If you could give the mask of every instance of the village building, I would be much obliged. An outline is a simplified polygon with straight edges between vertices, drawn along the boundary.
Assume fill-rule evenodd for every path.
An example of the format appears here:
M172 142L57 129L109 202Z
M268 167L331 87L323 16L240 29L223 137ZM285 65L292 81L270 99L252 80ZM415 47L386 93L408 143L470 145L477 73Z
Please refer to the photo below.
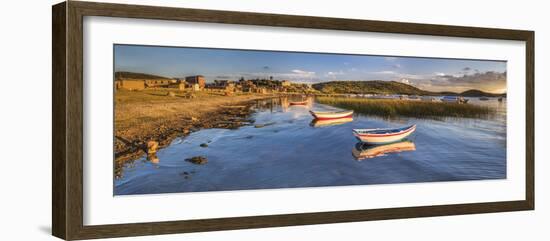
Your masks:
M244 81L239 81L239 84L237 86L238 89L240 89L240 91L250 93L256 92L256 86L252 81L248 80Z
M170 83L171 85L171 80L169 79L146 79L145 81L144 79L145 85L148 88L164 88L169 87Z
M189 76L185 78L185 81L192 86L195 84L198 84L200 89L201 89L205 88L206 84L206 80L205 80L204 76L200 75L196 75L194 76Z
M206 84L206 87L204 87L208 90L215 91L234 92L238 89L236 86L235 82L230 80L214 80L214 83Z
M199 84L195 83L196 84L191 84L191 89L194 91L200 91L201 89Z
M291 82L288 80L283 80L281 83L282 86L285 87L290 87L291 86Z
M115 82L115 89L134 90L142 90L146 88L145 83L143 80L129 79L117 79Z
M263 94L267 94L268 92L266 88L262 87L258 88L256 88L256 93Z

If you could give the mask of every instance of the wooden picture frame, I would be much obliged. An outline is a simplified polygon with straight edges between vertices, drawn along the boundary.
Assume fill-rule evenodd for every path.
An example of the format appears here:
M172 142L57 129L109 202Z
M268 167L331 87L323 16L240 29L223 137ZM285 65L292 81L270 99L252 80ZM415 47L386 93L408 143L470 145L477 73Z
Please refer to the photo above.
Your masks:
M54 236L68 240L179 233L301 225L422 217L529 210L534 210L534 32L530 31L423 24L300 16L160 7L87 2L68 1L53 6L52 24L53 28L52 55L53 107L52 192L52 232ZM525 163L526 167L525 196L524 200L514 200L498 202L358 210L244 217L141 223L88 226L83 224L83 68L83 16L102 16L124 18L138 18L183 21L305 28L424 35L524 41L526 45L525 53L526 67L526 150Z

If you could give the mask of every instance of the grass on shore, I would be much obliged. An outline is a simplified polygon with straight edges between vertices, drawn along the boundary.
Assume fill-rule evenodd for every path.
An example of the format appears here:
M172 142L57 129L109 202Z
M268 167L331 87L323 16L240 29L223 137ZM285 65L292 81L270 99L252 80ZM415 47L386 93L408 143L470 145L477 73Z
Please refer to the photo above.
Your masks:
M401 116L425 118L450 117L477 118L486 118L495 113L493 108L469 104L448 103L440 102L419 101L401 100L375 99L353 98L331 97L316 97L317 102L345 109L351 109L358 113L386 117L396 117Z

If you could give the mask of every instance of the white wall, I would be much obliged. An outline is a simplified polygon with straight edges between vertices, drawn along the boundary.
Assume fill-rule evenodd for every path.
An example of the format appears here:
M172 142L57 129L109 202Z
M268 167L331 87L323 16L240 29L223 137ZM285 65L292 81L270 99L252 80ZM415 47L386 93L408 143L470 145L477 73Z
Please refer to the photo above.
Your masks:
M331 1L300 0L256 1L217 1L213 0L191 1L145 1L132 0L123 2L227 10L233 10L321 16L430 23L536 30L536 94L537 98L536 121L537 144L536 165L536 210L528 212L502 213L415 219L292 227L159 236L154 240L186 240L190 241L209 240L385 240L407 239L440 240L548 240L550 232L546 229L550 218L550 202L549 198L550 164L544 151L549 141L542 137L550 133L549 128L542 125L550 121L543 90L550 89L549 74L544 67L550 65L550 35L548 7L543 1L469 1L374 1L370 2L345 0ZM49 235L50 230L51 126L51 15L50 6L58 1L5 1L0 11L1 36L0 56L2 60L0 138L1 163L0 180L1 193L0 204L0 240L56 240ZM127 239L130 240L152 240L151 236ZM21 88L23 80L31 88Z

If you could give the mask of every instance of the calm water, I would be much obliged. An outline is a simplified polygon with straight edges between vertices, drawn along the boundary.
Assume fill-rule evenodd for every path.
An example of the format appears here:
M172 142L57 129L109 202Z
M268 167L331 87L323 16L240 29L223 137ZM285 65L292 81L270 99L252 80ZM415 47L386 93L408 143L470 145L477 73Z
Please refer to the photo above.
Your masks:
M122 178L115 180L115 195L184 192L331 186L469 180L506 178L506 102L499 102L495 99L480 101L476 98L471 98L469 103L492 106L498 110L497 115L488 119L468 119L456 118L439 120L408 118L389 120L371 116L354 115L353 121L339 124L313 123L309 110L338 110L332 107L316 103L306 106L288 106L288 99L278 99L258 101L254 115L255 125L267 124L263 127L245 126L236 130L218 129L208 129L197 131L186 137L174 140L170 146L157 152L159 163L152 163L144 157L124 167ZM358 144L350 131L354 128L374 128L399 127L414 123L418 124L415 133L404 142L375 149ZM206 156L209 162L203 165L193 164L184 160L194 156ZM208 143L208 147L199 147L203 143Z

